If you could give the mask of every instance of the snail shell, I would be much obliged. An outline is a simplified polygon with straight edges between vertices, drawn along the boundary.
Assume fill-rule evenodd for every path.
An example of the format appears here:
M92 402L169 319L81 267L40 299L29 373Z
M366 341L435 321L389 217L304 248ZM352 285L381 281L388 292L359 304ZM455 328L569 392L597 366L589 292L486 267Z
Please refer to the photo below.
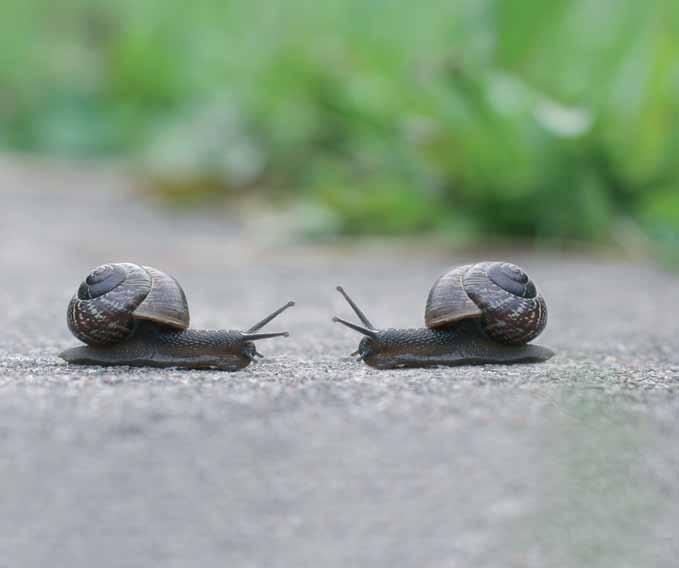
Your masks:
M533 283L521 268L509 263L491 262L483 262L478 264L462 266L451 270L439 278L433 286L428 297L425 313L425 321L428 328L445 327L465 319L479 318L481 328L487 336L499 342L514 345L525 344L537 337L545 328L547 321L547 311L545 302Z
M110 345L121 341L133 334L136 320L148 320L164 326L182 330L188 328L190 320L188 305L183 290L174 278L154 268L127 263L104 264L92 271L81 284L69 304L67 311L67 320L68 326L73 335L85 343L92 345Z

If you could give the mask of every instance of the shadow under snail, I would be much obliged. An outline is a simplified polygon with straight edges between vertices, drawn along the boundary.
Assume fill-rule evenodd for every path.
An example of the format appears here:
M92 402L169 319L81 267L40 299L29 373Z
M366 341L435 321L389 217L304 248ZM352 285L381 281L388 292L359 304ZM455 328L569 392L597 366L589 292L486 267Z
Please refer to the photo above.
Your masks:
M489 364L510 364L544 362L553 356L554 352L542 346L528 344L542 332L547 322L547 310L545 302L533 283L519 267L508 263L482 262L451 269L436 281L428 296L425 312L425 329L377 329L341 287L336 287L347 301L363 325L358 325L335 316L333 320L365 335L354 355L370 366L380 369L407 367L451 366Z
M245 331L233 330L188 330L190 318L187 301L183 290L174 278L154 268L127 263L103 264L91 272L80 286L68 306L67 315L68 327L75 337L88 345L64 350L59 356L70 363L78 364L168 367L180 367L197 369L212 368L228 371L235 371L245 368L260 355L255 346L255 341L282 336L288 336L288 332L258 333L261 328L295 303L288 303Z

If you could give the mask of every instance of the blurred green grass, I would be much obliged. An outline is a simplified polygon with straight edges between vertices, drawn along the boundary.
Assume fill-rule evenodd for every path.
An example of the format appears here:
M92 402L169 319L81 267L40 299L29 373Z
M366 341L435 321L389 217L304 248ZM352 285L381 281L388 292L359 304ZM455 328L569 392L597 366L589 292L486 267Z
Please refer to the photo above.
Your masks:
M0 24L0 148L68 157L123 157L138 165L160 192L185 205L236 192L265 192L306 202L335 215L327 230L356 234L391 234L433 231L482 238L490 236L603 243L626 240L632 226L669 255L679 255L679 43L679 3L674 0L479 0L406 2L402 0L274 0L266 1L92 0L30 1L8 0Z

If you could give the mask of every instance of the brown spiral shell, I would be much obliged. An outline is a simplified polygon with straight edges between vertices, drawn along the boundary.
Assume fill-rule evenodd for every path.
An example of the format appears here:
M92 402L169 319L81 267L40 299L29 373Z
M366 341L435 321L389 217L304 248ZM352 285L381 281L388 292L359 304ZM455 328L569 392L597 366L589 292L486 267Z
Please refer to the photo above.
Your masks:
M517 345L528 343L538 336L545 328L547 321L547 310L545 300L539 293L535 285L521 268L509 263L497 262L483 262L472 265L467 265L455 268L446 273L435 282L429 294L425 311L425 321L428 328L444 327L467 318L479 318L481 328L485 334L498 342Z
M135 320L147 320L178 329L187 329L190 321L188 306L184 292L176 280L170 276L154 268L130 263L115 263L100 266L92 271L82 283L68 305L67 314L67 324L74 336L85 343L92 345L105 345L119 342L133 334Z

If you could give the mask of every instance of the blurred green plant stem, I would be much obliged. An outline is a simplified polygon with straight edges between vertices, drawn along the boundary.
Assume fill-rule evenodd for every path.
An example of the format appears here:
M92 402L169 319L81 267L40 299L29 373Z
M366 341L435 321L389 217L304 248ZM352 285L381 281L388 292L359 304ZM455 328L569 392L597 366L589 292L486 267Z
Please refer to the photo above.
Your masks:
M620 219L632 219L654 240L675 251L679 238L679 3L674 0L468 0L452 1L358 0L184 1L174 0L63 0L59 2L7 0L0 23L0 146L8 149L80 157L123 155L141 166L158 189L181 202L200 202L204 196L258 189L290 195L333 213L332 230L355 234L436 231L529 238L574 239L604 242L614 239Z

